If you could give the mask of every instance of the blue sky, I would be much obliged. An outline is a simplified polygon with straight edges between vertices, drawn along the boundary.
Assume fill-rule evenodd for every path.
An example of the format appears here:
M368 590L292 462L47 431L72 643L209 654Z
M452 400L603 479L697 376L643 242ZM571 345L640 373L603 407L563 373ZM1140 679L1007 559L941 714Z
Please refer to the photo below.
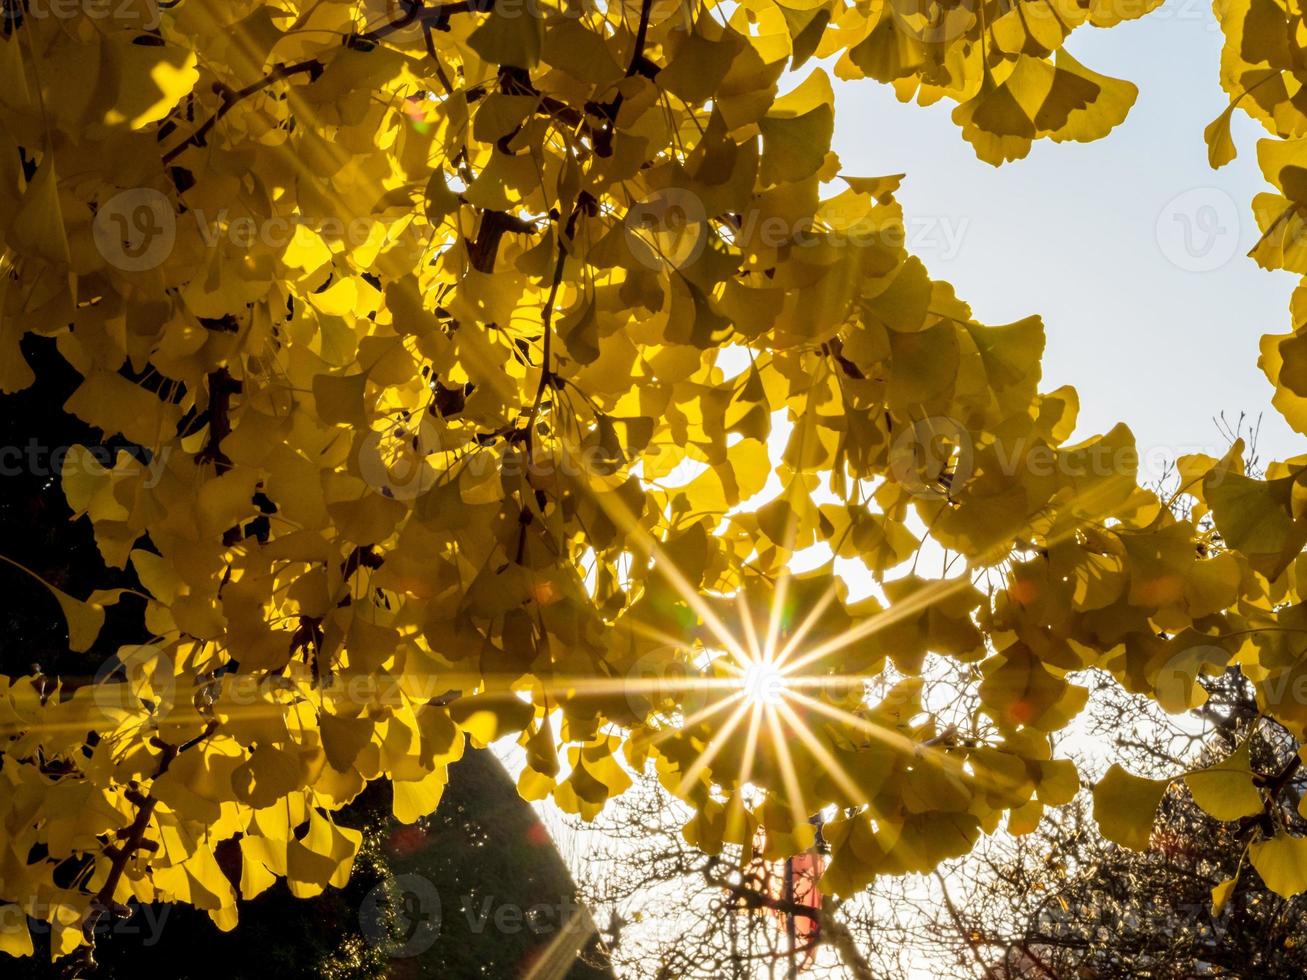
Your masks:
M934 275L952 282L983 323L1006 323L1036 312L1044 317L1048 338L1043 387L1073 383L1081 397L1079 438L1127 421L1148 461L1197 450L1220 452L1226 444L1212 417L1264 413L1259 444L1262 460L1301 453L1303 443L1270 406L1271 386L1256 365L1259 336L1288 331L1287 303L1295 277L1261 270L1245 254L1259 236L1249 206L1254 194L1267 188L1255 163L1260 127L1236 113L1237 160L1216 172L1208 167L1202 129L1227 105L1217 79L1221 36L1205 0L1171 0L1145 18L1107 30L1084 27L1074 33L1067 47L1084 65L1138 84L1140 96L1126 122L1098 143L1037 144L1026 159L995 168L978 160L950 119L952 102L929 107L899 103L890 88L870 80L837 84L836 145L845 174L908 174L901 191L910 248L922 257Z

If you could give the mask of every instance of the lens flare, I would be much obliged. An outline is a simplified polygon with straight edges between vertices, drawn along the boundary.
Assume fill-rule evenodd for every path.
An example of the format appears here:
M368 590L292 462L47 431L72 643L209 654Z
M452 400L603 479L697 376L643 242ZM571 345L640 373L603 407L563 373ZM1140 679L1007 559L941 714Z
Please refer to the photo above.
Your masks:
M741 681L741 685L748 702L755 705L776 705L782 703L787 691L787 678L780 668L775 664L763 661L755 661L746 666Z

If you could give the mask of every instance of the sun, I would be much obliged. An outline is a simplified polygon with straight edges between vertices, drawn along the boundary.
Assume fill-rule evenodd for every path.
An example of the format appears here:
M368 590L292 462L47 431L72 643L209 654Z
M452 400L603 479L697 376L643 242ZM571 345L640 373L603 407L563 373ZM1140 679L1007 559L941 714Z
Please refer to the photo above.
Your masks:
M745 668L740 683L746 700L749 704L757 706L773 706L782 702L788 690L788 679L779 666L770 662L760 660L749 663Z

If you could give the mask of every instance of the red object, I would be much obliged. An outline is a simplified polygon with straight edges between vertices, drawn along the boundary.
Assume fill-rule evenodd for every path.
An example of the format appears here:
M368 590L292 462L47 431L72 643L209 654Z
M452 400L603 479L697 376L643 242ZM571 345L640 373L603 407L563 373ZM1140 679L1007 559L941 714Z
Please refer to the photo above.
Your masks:
M755 861L752 872L763 881L763 893L774 902L787 902L815 910L821 909L823 896L820 887L820 879L825 867L824 856L814 850L780 861ZM798 966L800 970L810 969L814 964L816 943L820 936L820 923L816 917L799 914L793 915L769 906L767 912L775 917L782 932L788 930L792 917L796 950L800 950Z
M427 833L418 825L398 826L391 834L387 842L387 849L391 855L398 857L406 857L416 853L427 845Z
M824 857L816 852L807 852L788 859L792 892L791 900L794 904L818 911L823 903L819 882L824 869ZM818 918L801 915L794 915L794 931L797 947L804 950L803 957L799 965L801 970L811 968L815 957L815 944L820 936L820 924ZM782 869L782 889L784 889L785 873Z

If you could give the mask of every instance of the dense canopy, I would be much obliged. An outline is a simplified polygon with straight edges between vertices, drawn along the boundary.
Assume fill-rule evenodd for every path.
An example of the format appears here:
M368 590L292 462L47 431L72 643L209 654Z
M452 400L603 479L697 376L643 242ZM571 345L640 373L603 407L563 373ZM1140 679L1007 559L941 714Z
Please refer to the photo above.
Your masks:
M1302 458L1246 475L1239 444L1224 458L1182 457L1176 498L1139 487L1133 437L1124 425L1075 446L1076 392L1039 390L1044 328L1038 317L989 327L905 249L897 176L846 175L832 150L834 79L875 78L923 105L948 98L963 138L991 164L1023 158L1035 140L1096 141L1125 119L1137 90L1080 64L1062 47L1070 32L1147 14L1152 0L612 2L300 0L117 1L75 9L7 6L0 46L0 390L34 382L19 345L27 332L50 337L83 380L64 408L105 435L63 459L61 487L75 513L90 520L104 564L130 573L144 610L138 643L102 654L95 641L119 590L56 596L87 668L78 676L0 676L0 899L53 926L56 956L91 942L100 917L131 901L187 901L231 929L239 904L284 876L297 896L344 884L360 840L331 818L372 780L389 780L398 819L431 813L462 746L518 738L527 751L519 792L591 818L646 764L697 811L685 837L711 853L729 843L777 857L812 846L811 815L835 805L826 889L847 895L878 875L930 870L1004 824L1019 833L1078 791L1077 769L1051 747L1087 699L1070 675L1093 666L1178 713L1200 703L1198 677L1236 667L1258 686L1260 711L1307 736L1306 477ZM1307 275L1307 104L1302 13L1275 0L1217 4L1226 42L1219 73L1232 102L1206 133L1213 166L1231 159L1230 114L1244 110L1264 125L1257 262ZM1184 781L1215 818L1248 824L1248 863L1284 896L1307 890L1307 842L1282 830L1282 774L1257 774L1244 750ZM1104 835L1143 849L1166 785L1114 767L1093 791ZM1297 295L1289 334L1264 338L1260 355L1281 413L1307 434L1307 292ZM967 663L984 711L949 721L920 694L933 657ZM832 564L799 576L786 571L796 553L817 544L866 566L878 596L853 603ZM0 949L30 953L28 929L5 916ZM942 578L916 572L923 547L953 559Z

